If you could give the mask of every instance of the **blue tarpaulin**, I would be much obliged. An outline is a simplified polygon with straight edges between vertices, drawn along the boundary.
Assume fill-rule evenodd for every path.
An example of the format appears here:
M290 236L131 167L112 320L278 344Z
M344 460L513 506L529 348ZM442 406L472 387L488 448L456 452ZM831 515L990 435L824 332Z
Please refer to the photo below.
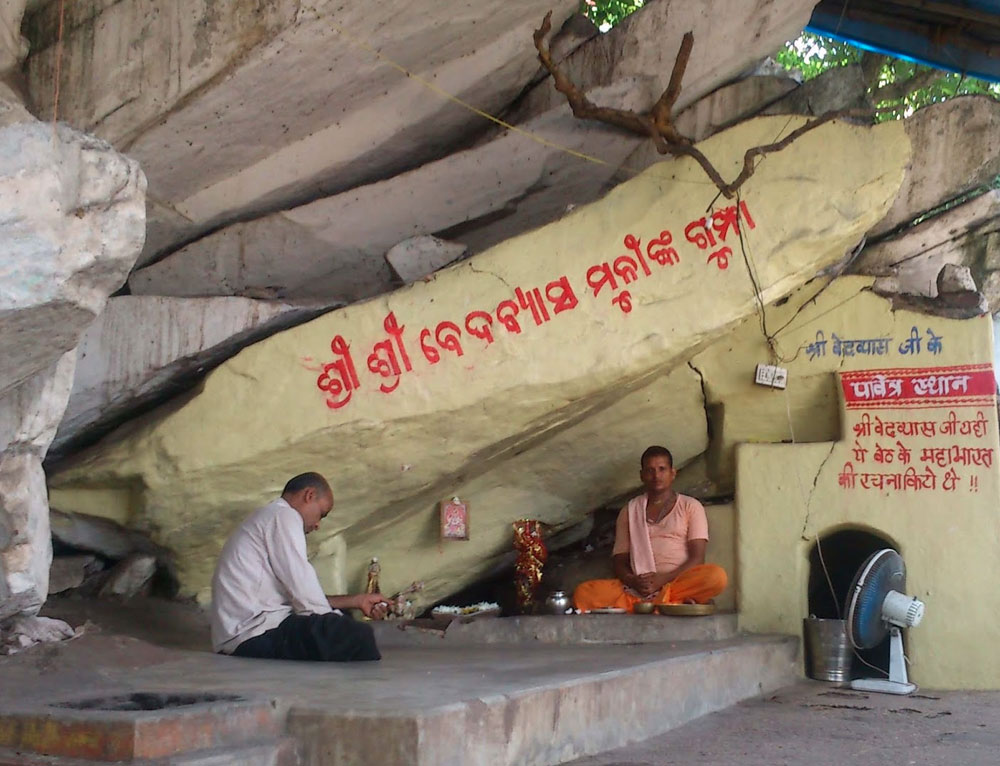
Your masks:
M1000 0L824 0L814 10L807 31L849 42L862 48L994 82L1000 82Z

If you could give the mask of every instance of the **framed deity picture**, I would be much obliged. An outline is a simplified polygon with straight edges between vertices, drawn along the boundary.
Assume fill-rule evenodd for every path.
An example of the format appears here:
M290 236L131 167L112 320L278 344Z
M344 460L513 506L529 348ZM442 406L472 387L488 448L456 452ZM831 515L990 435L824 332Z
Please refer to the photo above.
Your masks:
M441 501L440 508L441 538L445 540L469 540L469 505L455 497L449 500Z

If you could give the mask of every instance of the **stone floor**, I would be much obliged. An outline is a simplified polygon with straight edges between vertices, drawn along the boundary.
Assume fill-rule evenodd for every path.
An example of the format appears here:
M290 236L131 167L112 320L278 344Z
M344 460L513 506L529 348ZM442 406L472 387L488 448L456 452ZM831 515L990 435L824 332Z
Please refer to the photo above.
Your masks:
M248 660L210 654L204 617L193 607L167 602L146 601L124 605L52 599L46 613L88 625L83 636L69 642L37 647L0 661L4 692L0 697L0 725L18 715L53 716L51 703L135 693L213 693L272 699L277 710L287 712L287 734L300 743L304 763L454 764L463 766L509 764L553 764L638 740L795 680L798 642L788 637L736 636L733 615L694 619L622 616L493 620L494 627L470 624L446 631L421 631L407 637L391 625L381 625L383 658L380 663L320 664ZM669 686L679 704L665 717L656 704L658 691ZM619 711L628 711L628 720L618 721Z
M1000 692L943 692L920 690L913 695L902 697L841 690L819 682L805 681L779 692L735 705L643 742L570 762L574 766L813 766L991 766L1000 762Z
M671 623L675 618L580 618L579 626L562 618L505 620L493 627L473 624L408 636L383 624L383 661L377 664L331 665L245 660L209 654L205 617L192 605L145 600L124 605L51 599L46 612L88 626L82 638L36 648L0 660L0 724L15 711L44 711L52 701L143 691L213 692L269 699L299 749L303 764L351 763L408 764L419 766L575 763L579 766L646 766L728 764L810 766L817 764L916 764L966 766L998 762L1000 739L1000 693L921 692L908 697L857 693L814 682L795 683L800 664L794 639L735 636L732 615ZM218 753L210 760L183 763L286 764L270 755L257 761Z

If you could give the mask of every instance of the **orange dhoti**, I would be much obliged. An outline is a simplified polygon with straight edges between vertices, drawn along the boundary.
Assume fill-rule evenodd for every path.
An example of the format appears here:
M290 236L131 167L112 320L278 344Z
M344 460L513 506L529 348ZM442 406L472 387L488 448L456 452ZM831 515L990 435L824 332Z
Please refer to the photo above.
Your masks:
M653 597L646 599L655 603L684 603L692 601L696 603L705 603L725 590L728 580L725 570L721 567L713 564L702 564L683 571L677 578L661 588ZM573 596L574 607L582 611L611 607L623 608L631 613L635 603L644 600L626 589L619 579L601 579L582 582L576 589Z

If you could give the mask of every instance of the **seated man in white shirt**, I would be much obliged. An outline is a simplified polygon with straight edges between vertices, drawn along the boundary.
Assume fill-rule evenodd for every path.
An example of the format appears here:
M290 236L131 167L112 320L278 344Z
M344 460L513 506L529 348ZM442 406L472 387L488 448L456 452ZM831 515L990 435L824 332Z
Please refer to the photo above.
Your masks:
M327 597L307 559L305 535L317 529L321 520L334 508L333 490L319 473L304 473L289 480L279 498L254 512L234 532L223 547L212 582L211 626L213 649L217 652L239 656L273 659L336 661L380 660L371 625L358 622L338 610L358 607L367 617L382 618L388 605L380 593Z

